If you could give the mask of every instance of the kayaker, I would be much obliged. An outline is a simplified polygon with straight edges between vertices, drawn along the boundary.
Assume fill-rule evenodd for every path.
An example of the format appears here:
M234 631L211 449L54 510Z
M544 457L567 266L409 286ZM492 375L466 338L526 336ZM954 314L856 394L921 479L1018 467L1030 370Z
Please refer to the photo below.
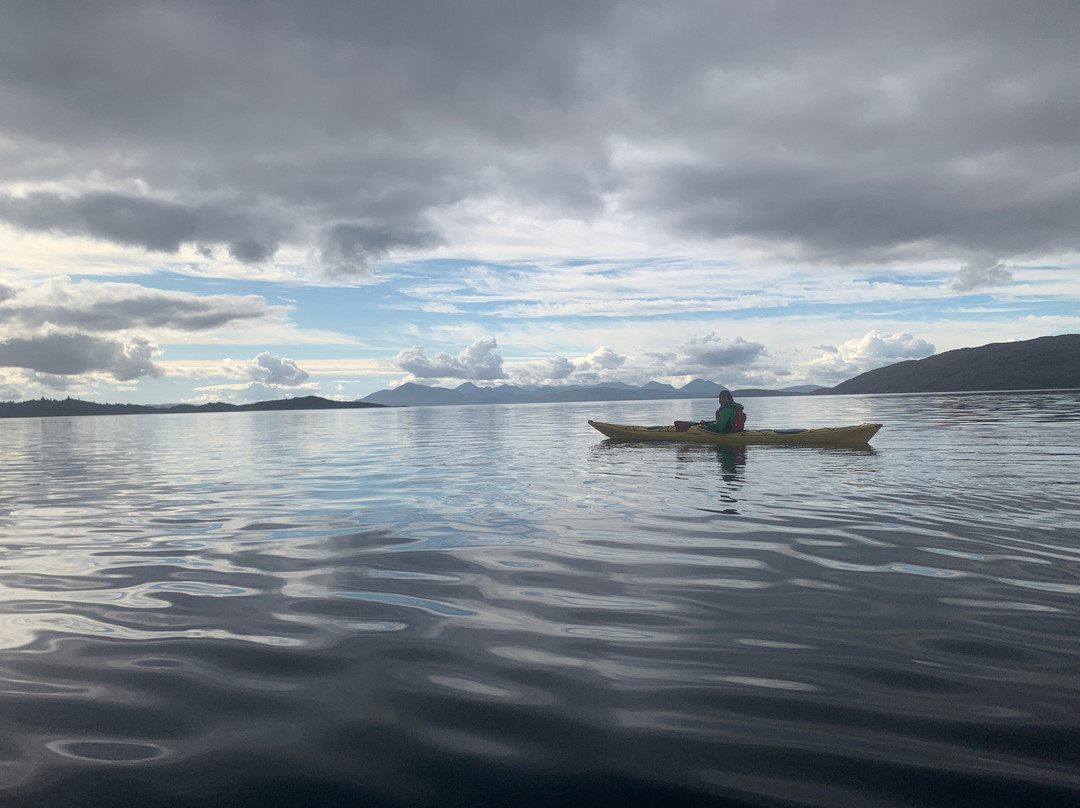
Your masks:
M719 433L740 432L744 430L745 418L743 405L734 401L731 392L723 389L718 395L718 402L720 406L716 411L714 421L699 421L701 426L711 431Z

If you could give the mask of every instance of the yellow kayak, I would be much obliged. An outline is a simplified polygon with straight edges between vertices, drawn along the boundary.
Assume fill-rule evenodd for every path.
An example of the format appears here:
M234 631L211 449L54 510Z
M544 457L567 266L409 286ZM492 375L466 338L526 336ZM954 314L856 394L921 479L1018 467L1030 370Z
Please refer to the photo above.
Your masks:
M865 445L878 431L882 425L869 423L853 426L807 429L747 430L735 433L715 433L695 424L684 431L678 431L674 425L664 426L639 426L610 424L588 420L590 425L609 438L627 441L678 441L724 445L770 444L791 445Z

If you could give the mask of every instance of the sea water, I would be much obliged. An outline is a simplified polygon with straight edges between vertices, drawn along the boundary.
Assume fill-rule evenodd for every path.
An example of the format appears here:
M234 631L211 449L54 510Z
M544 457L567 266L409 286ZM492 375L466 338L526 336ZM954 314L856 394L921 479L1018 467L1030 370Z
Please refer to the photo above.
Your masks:
M610 442L586 420L649 424L710 415L712 401L680 401L29 419L0 421L0 806L445 805L1064 806L1080 802L1080 392L1034 393L744 399L751 427L806 427L881 422L871 447L724 447Z

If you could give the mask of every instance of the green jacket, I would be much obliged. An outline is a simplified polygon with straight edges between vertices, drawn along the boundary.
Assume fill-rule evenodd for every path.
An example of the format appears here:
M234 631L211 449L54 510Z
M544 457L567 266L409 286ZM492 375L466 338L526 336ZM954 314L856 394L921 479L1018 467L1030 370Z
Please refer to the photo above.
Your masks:
M711 422L704 422L700 425L714 432L721 433L730 432L731 423L737 412L743 410L743 405L736 402L723 405L716 411L715 420Z

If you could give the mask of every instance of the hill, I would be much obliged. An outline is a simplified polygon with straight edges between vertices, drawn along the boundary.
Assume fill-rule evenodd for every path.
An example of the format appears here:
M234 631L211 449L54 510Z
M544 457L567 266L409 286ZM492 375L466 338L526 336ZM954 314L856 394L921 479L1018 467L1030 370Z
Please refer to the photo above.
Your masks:
M212 412L276 411L316 409L351 409L378 407L382 405L364 402L345 402L330 400L315 396L307 396L237 405L215 402L199 405L180 404L166 407L126 404L103 404L68 398L63 400L42 399L19 402L0 402L0 418L74 416L131 414L166 414Z
M923 359L906 361L869 371L831 388L819 390L817 394L850 394L989 391L1080 388L1080 333L1039 338L1026 341L990 344L979 347L949 351Z

